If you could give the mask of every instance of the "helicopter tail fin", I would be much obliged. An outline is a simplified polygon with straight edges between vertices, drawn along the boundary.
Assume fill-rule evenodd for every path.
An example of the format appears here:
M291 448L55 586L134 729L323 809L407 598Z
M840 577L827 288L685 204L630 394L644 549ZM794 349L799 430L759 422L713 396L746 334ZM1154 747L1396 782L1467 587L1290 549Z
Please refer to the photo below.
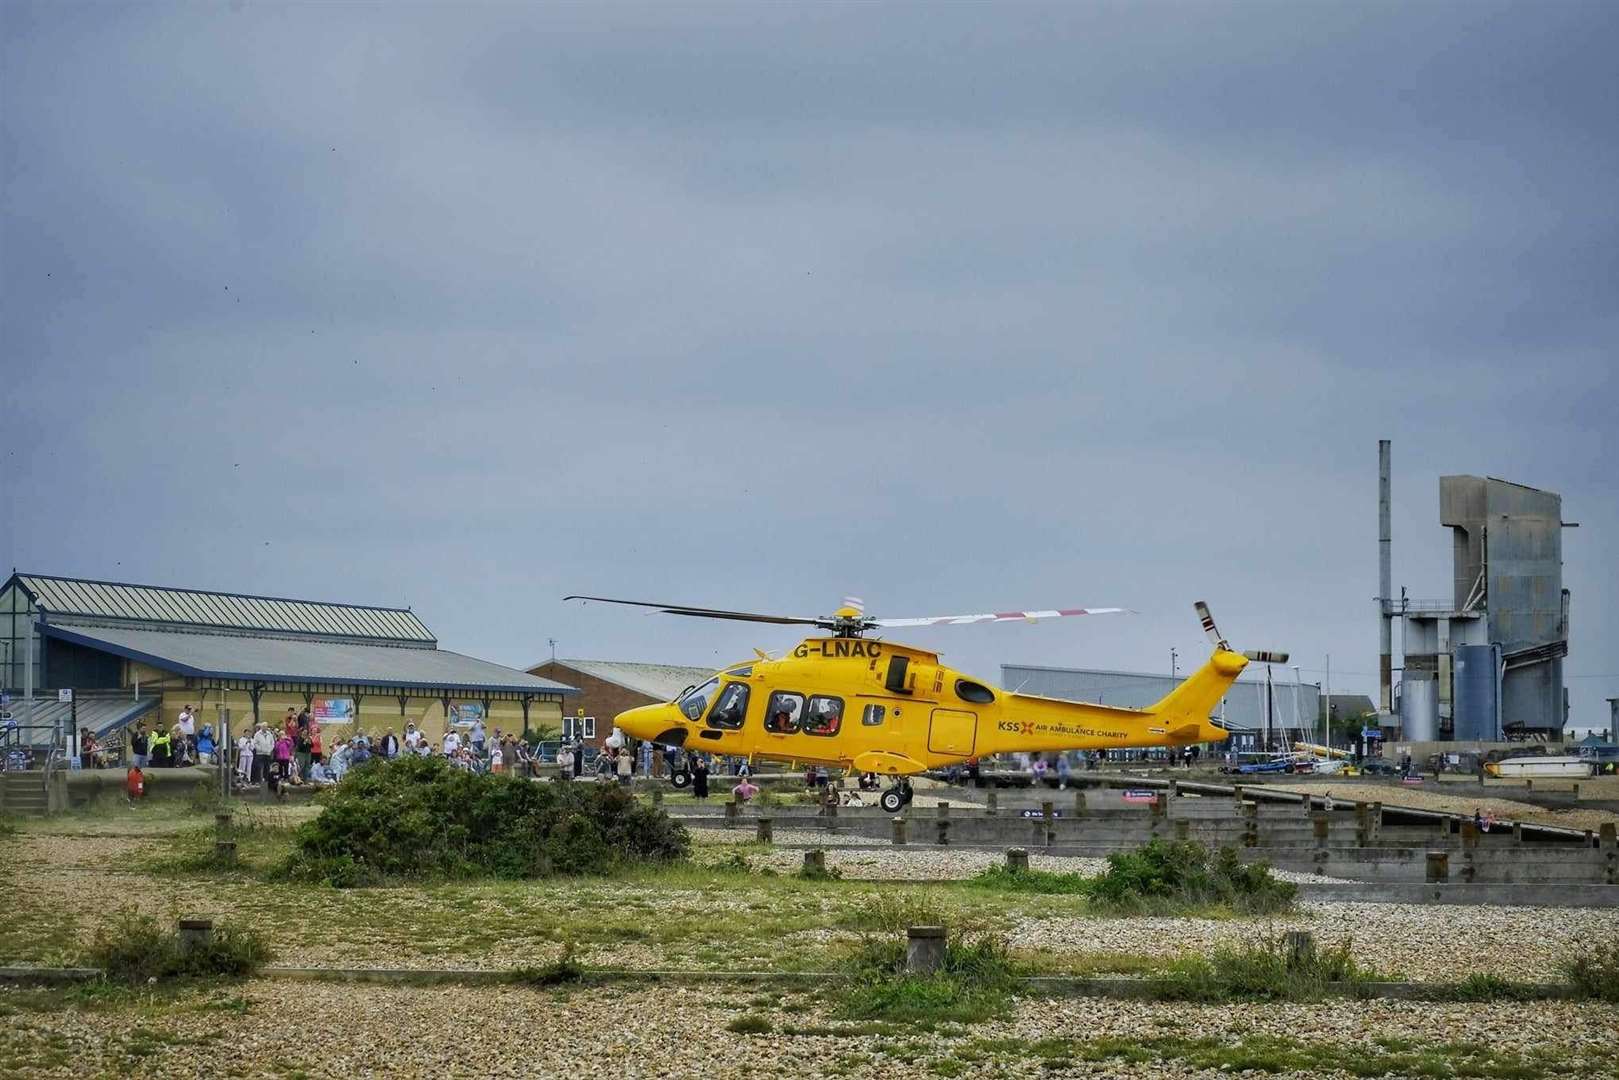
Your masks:
M1218 647L1208 661L1184 680L1168 694L1148 709L1164 724L1206 724L1210 715L1249 661L1243 655Z

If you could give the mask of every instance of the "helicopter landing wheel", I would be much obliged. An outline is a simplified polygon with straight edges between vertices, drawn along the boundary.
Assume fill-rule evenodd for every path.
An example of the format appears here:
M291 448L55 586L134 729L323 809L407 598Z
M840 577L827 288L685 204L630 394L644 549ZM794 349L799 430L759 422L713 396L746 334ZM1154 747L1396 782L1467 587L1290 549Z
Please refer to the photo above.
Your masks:
M670 785L676 789L683 789L690 786L692 779L691 772L684 770L670 774Z
M903 790L896 785L884 791L880 797L879 804L884 811L890 813L896 813L905 805L908 800Z

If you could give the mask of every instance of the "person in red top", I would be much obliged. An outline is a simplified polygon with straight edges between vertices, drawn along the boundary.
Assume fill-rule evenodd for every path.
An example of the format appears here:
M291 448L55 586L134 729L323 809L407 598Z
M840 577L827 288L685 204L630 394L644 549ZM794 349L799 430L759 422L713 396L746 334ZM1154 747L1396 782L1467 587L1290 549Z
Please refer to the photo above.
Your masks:
M313 761L321 761L323 756L323 748L320 730L318 725L311 721L308 730L311 746L311 756Z

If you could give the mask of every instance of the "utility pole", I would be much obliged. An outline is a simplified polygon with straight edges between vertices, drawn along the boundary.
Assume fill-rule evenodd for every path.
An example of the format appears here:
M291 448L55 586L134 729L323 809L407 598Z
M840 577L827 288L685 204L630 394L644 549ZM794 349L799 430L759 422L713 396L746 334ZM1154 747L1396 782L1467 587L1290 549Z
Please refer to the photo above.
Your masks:
M1171 675L1173 681L1178 677L1178 668L1177 663L1178 657L1177 650L1172 646L1170 650L1171 668Z
M1324 736L1325 744L1330 750L1331 746L1331 733L1330 729L1331 715L1330 668L1330 654L1326 654L1324 692Z

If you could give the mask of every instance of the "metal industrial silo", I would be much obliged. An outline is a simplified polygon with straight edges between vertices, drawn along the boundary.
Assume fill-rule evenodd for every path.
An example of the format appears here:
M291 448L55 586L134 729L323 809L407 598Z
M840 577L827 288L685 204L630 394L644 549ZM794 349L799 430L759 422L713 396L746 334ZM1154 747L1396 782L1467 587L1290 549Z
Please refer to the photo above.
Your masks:
M1401 684L1400 709L1403 742L1427 742L1439 740L1437 682L1432 679L1405 678Z
M1500 726L1500 645L1457 645L1454 650L1454 738L1459 741L1499 741L1501 737Z

